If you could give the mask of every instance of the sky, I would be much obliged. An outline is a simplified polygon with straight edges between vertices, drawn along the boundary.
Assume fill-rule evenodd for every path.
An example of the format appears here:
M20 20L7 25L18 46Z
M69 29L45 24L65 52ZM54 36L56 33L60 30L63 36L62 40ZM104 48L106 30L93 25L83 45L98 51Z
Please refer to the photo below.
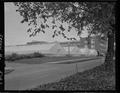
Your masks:
M26 44L27 42L36 41L49 41L47 42L61 41L59 42L69 41L61 36L53 38L52 37L53 33L52 29L46 29L46 33L45 34L41 33L38 34L34 37L29 37L29 33L28 35L27 30L28 28L27 23L23 23L23 24L19 22L23 19L22 18L19 14L20 13L16 12L16 6L15 6L11 3L10 2L6 2L5 4L4 2L5 19L5 46L10 45L15 45ZM68 37L76 37L78 41L79 39L79 37L77 37L77 33L76 33L75 29L72 29L72 31L70 33L66 33L67 36L68 34ZM81 35L84 37L86 37L87 33L87 31L83 31L85 32ZM68 24L64 23L64 27L65 26ZM66 27L66 32L67 32L67 28ZM48 23L50 21L49 19ZM55 23L58 24L60 23Z

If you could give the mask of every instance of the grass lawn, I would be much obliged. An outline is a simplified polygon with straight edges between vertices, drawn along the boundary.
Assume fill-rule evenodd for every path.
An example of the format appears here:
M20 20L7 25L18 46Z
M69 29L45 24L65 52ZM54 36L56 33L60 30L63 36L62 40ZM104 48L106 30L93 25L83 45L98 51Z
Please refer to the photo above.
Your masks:
M54 57L56 56L52 57L47 56L39 58L34 58L24 59L12 61L6 61L9 62L19 63L32 64L39 64L49 62L61 61L66 60L70 60L77 59L82 58L80 59L85 58L96 58L93 56L86 57L84 56L79 57L75 56L77 57L73 56L75 57L71 56L66 56Z
M59 82L55 82L42 85L39 86L31 90L115 90L115 65L114 67L113 65L114 71L108 71L104 70L104 65L100 65L102 66L98 66L90 70L84 71L85 72L80 72L65 78L60 80Z

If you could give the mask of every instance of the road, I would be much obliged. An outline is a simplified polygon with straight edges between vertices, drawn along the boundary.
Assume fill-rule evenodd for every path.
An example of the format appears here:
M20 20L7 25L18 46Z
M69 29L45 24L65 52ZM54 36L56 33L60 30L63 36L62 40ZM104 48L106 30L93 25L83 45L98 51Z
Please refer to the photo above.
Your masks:
M56 81L59 81L60 79L65 77L76 73L76 65L77 63L78 71L81 72L85 70L90 69L103 63L104 62L104 58L99 58L101 59L96 59L83 62L79 62L70 64L60 64L52 63L36 64L26 64L14 63L10 63L6 65L9 66L10 66L14 68L16 70L10 73L11 74L6 74L5 77L5 90L24 90L34 88L39 85L42 84L48 83Z

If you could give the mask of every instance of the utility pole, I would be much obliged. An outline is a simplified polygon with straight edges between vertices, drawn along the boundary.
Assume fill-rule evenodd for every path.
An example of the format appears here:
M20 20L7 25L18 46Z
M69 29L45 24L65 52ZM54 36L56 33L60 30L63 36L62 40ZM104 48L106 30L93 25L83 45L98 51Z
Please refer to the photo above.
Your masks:
M78 73L78 67L76 62L76 73Z
M68 55L70 55L70 42L68 42Z

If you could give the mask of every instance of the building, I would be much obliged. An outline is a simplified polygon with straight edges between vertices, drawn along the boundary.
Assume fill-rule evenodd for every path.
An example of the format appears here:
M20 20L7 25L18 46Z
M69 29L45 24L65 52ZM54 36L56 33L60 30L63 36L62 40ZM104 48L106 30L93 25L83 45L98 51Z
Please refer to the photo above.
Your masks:
M73 50L70 51L70 54L76 54L74 53L79 54L84 54L88 55L86 54L91 55L98 55L98 51L100 55L101 54L106 54L107 50L107 38L103 39L105 40L101 39L101 37L99 36L93 35L90 37L88 38L90 39L86 38L81 38L80 41L77 41L73 43L69 43L68 47L73 47L74 46Z

